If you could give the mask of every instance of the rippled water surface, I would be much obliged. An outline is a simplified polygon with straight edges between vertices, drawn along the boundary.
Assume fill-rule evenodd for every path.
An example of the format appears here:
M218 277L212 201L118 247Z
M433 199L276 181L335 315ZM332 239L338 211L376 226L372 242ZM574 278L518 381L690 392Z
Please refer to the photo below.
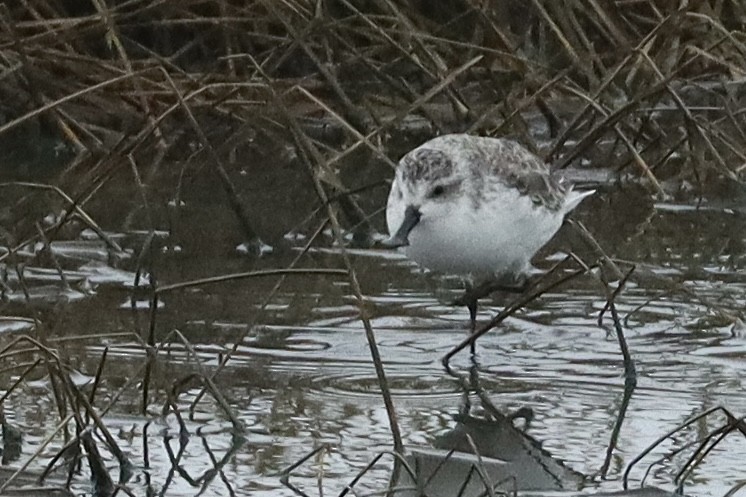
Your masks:
M347 278L333 275L290 275L265 305L278 277L253 278L180 289L162 294L154 332L160 342L176 329L190 342L205 373L213 373L223 355L235 345L235 354L214 381L230 409L248 430L244 441L235 436L229 417L213 395L200 396L200 382L186 382L176 400L189 433L180 447L177 416L160 416L174 383L197 371L194 357L174 334L159 351L146 416L140 414L142 391L138 384L147 357L136 337L147 337L149 316L147 291L133 293L135 260L111 260L109 248L86 232L54 248L68 271L69 288L61 293L52 264L25 267L33 299L12 291L7 296L4 315L44 319L47 333L84 384L95 376L103 354L108 353L95 403L102 408L131 378L135 381L103 419L135 466L128 486L142 496L148 487L168 495L295 495L277 475L323 443L330 447L293 471L289 481L310 495L336 495L380 452L392 449L391 432L356 301ZM623 470L645 448L692 416L719 405L739 416L746 414L746 329L740 320L744 306L744 220L737 206L712 202L652 203L633 191L601 191L576 212L609 255L638 265L631 281L615 300L639 377L626 406L623 362L608 312L600 327L597 319L606 302L602 286L590 275L582 276L540 297L479 340L476 369L467 352L459 353L450 364L458 377L475 370L479 385L498 409L507 414L528 406L535 414L525 432L570 470L585 476L585 493L621 490ZM405 446L428 447L454 425L464 400L461 381L445 371L440 359L467 336L468 311L448 304L460 294L460 281L422 272L399 254L370 249L350 250L390 386ZM284 268L301 252L302 241L283 246L259 260L237 255L226 245L201 250L205 241L182 247L164 233L155 238L160 256L139 284L155 277L160 284L257 269ZM42 373L25 383L4 402L5 419L25 434L19 464L32 455L60 420L48 380ZM745 437L734 432L718 445L685 483L686 493L720 497L744 478ZM657 447L630 472L630 483L637 486L653 462L645 483L673 490L673 479L693 451L675 452L725 422L723 415L698 422ZM340 251L324 238L296 264L304 268L344 268ZM586 260L594 260L580 239L565 231L535 261L546 270L570 247ZM392 458L386 456L356 486L361 493L386 487ZM31 329L34 321L6 318L0 321L3 345ZM484 323L515 296L498 295L482 304L479 319ZM56 438L31 467L42 468L64 443ZM133 232L118 240L124 247L139 250L146 234ZM90 483L81 476L73 489L90 493ZM3 375L3 390L19 377L17 372ZM181 236L211 238L199 228ZM598 477L610 449L606 477ZM105 452L109 466L116 473L116 460ZM479 401L472 396L473 412L480 413ZM9 288L17 275L7 270ZM70 304L58 305L62 293ZM222 471L210 474L217 463Z

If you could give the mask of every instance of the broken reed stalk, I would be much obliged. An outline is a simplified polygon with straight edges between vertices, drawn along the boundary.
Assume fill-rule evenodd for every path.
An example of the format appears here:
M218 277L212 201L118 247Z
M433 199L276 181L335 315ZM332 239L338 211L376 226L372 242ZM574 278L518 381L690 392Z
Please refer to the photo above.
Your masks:
M629 476L632 470L643 458L664 441L676 433L701 420L706 418L712 414L718 412L724 413L728 421L728 424L717 429L702 441L704 443L711 438L712 435L721 433L724 428L729 432L736 428L742 435L746 437L746 425L742 418L736 418L729 410L722 406L717 406L691 417L668 432L662 435L636 456L633 460L629 462L623 474L622 482L624 491L628 490L629 484Z
M60 431L65 430L70 422L74 420L74 415L70 414L61 420L50 434L43 440L41 442L36 450L24 463L19 466L17 470L8 477L0 486L0 494L13 487L10 486L18 477L22 475L35 460L42 456L42 454L47 447L54 441ZM42 474L41 481L43 481L46 474L46 472ZM62 455L62 450L57 454ZM56 455L53 460L57 458Z
M67 428L69 421L76 421L80 434L69 441L63 449L47 464L46 475L63 455L63 451L80 443L86 444L89 463L94 479L101 488L109 488L110 480L100 457L92 439L86 440L84 435L90 432L89 420L93 420L99 432L104 436L107 446L122 464L122 474L126 481L130 467L104 426L102 418L117 401L121 394L140 380L143 369L133 374L119 391L115 393L109 403L100 410L100 417L91 407L99 380L102 372L106 354L106 349L100 362L92 390L88 397L69 381L57 356L52 349L47 348L33 338L26 336L18 336L0 351L0 356L41 351L52 360L51 364L57 365L49 370L53 376L60 374L57 391L62 405L70 404L74 412L66 415L60 425L35 454L23 464L22 468L4 483L4 488L8 487L41 453L46 446L56 437L58 432ZM194 376L202 378L204 384L233 421L235 426L240 427L240 423L231 410L216 387L203 372ZM16 384L20 384L41 362L40 358L23 373ZM196 354L184 337L177 333L189 351L192 358L199 362ZM0 403L14 390L15 386L11 386L0 399ZM33 347L20 349L18 345L29 342ZM89 340L98 338L86 336L74 338ZM129 334L116 334L119 336L140 337ZM65 337L61 342L69 342L72 337ZM168 341L168 337L159 345L159 349ZM178 389L179 384L175 383L174 388ZM80 409L85 417L81 417ZM188 377L182 381L189 381Z
M159 296L156 290L158 285L151 258L150 263L150 270L148 274L148 287L151 295L150 302L148 326L148 331L146 341L148 352L152 352L156 346L156 318L159 306ZM142 387L141 414L145 416L149 403L149 397L152 373L157 359L156 355L152 353L148 353L144 373ZM134 292L138 286L133 287L132 303L133 313L136 306ZM147 242L147 247L152 249L152 240ZM144 253L152 255L150 250ZM139 272L140 268L138 268L138 276Z
M742 435L746 436L746 424L744 424L745 416L736 419L728 410L724 410L728 419L728 423L706 436L675 477L673 481L678 483L677 488L677 493L683 494L683 486L686 479L707 456L725 437L734 431L739 431Z
M728 426L720 426L706 433L699 439L687 442L672 450L668 453L651 462L648 466L639 484L643 486L655 466L668 461L672 460L689 449L696 447L695 451L690 456L674 478L674 482L678 482L677 488L682 489L685 479L680 478L682 472L686 471L699 452L704 448L706 444L710 442L714 437L729 433ZM701 462L700 460L695 466Z
M487 323L479 327L471 334L450 350L441 360L444 367L450 374L454 373L450 365L451 358L467 347L476 343L476 340L497 326L506 319L522 308L542 295L579 276L598 266L596 264L577 269L556 279L544 285L541 284L559 268L560 264L570 259L569 255L557 264L534 285L521 295L511 302L500 312Z
M94 231L107 245L111 249L118 253L123 253L122 248L109 236L104 231L84 209L63 190L56 185L28 182L15 181L0 183L0 189L5 188L13 187L44 190L52 191L66 202L69 208L65 211L65 215L51 227L45 228L45 232L53 232L65 223L74 211L87 227ZM0 263L11 254L16 252L22 247L36 240L36 237L25 240L17 246L4 253L0 254Z
M6 353L14 348L16 344L26 342L32 345L35 351L43 355L33 364L34 368L30 368L25 372L24 377L31 373L36 366L44 361L47 368L60 417L63 421L37 452L23 464L21 468L0 486L0 493L36 458L40 455L42 450L57 434L61 430L66 434L69 421L74 421L79 433L84 433L89 425L88 421L93 420L94 424L107 443L107 447L120 463L120 468L123 475L130 471L131 466L127 458L103 422L102 418L93 408L88 399L72 381L63 362L57 352L38 340L27 335L22 335L15 338L10 344L3 348L2 353ZM77 438L88 444L88 456L92 471L96 472L98 480L106 487L108 472L98 473L105 466L99 457L97 461L97 450L89 445L93 441L87 442L79 437ZM68 408L71 412L67 414ZM85 414L84 418L81 411Z
M186 377L173 382L171 392L176 400L179 387L185 385L193 378L199 379L203 384L203 389L209 391L231 422L236 433L241 434L245 434L245 425L236 415L222 394L210 375L206 371L201 363L198 355L189 341L180 331L174 330L163 341L163 343L168 342L171 335L175 336L185 347L192 359L199 372L191 374Z
M327 215L331 223L335 238L341 249L344 264L347 268L348 276L356 301L370 351L389 420L390 427L396 452L403 453L404 448L396 413L373 329L368 316L362 291L354 268L344 247L343 232L319 178L314 162L318 167L323 163L320 157L314 157L314 161L304 153L304 161L313 179L315 188L321 202L326 205ZM315 151L314 147L300 129L296 127L294 131L298 144L304 151L313 157ZM394 475L398 472L398 464L395 465Z
M7 387L7 388L0 397L0 407L4 402L15 390L19 385L23 383L28 375L35 370L36 367L41 363L42 359L38 358L25 369L11 385ZM2 373L8 371L11 369L16 369L22 365L16 365L11 368L3 369ZM0 354L0 356L5 356L5 354Z
M485 470L484 461L470 433L466 433L466 438L473 455L475 455L477 459L477 463L472 465L476 472L485 490L486 494L490 497L495 497L494 488L495 486L492 482L488 472ZM468 479L464 483L466 486Z
M635 377L626 376L624 384L624 388L622 398L613 428L610 435L609 442L607 446L605 458L598 472L601 479L606 479L613 458L614 452L617 447L619 437L633 393L637 385Z
M96 392L97 392L102 380L104 369L106 363L106 359L108 355L109 348L107 345L102 352L96 372L94 376L94 380L89 395L88 401L90 405L95 405ZM86 413L86 425L89 421L89 417Z
M357 496L354 487L385 455L389 455L395 460L397 465L405 470L413 482L417 482L416 471L408 463L401 453L394 451L381 451L374 455L372 459L359 471L338 495L338 497L344 497L351 492ZM293 485L290 481L293 472L305 463L318 454L331 451L331 446L327 444L322 444L300 458L282 471L279 476L281 483L299 496L307 496L304 492ZM402 489L396 488L392 483L382 494L394 496L398 494ZM438 466L431 477L432 478L440 468L450 457L454 453L453 449Z
M599 266L601 270L597 277L606 298L606 303L599 313L597 321L598 326L604 329L603 318L606 312L610 310L615 333L622 353L625 372L625 385L636 385L637 375L633 359L630 353L624 334L622 322L619 318L615 304L615 300L622 291L636 267L633 263L627 272L623 273L617 265L596 240L585 226L580 222L568 219L566 223L574 228L576 232L594 253L600 262ZM612 278L619 280L614 291L609 291L610 283L605 271L611 272ZM579 265L587 267L581 259L572 254L573 258Z
M87 428L82 431L79 438L85 450L96 495L101 495L108 496L113 494L114 490L114 483L110 475L103 458L93 437L91 430Z
M395 452L403 453L404 449L401 434L393 401L373 329L365 305L365 301L359 281L344 244L342 229L320 179L318 170L325 162L312 142L300 127L294 117L287 108L285 104L274 91L270 90L273 102L282 113L294 136L299 153L306 168L313 182L314 188L319 199L326 208L326 213L332 228L336 242L341 249L341 254L358 308L359 316L364 328L366 337L389 421ZM250 58L258 73L267 78L266 74L257 62ZM398 474L399 466L395 463L394 474Z
M615 298L621 291L627 280L634 270L634 265L627 274L624 280L620 281L617 287L611 296L607 301L606 306L610 309L615 332L623 358L625 374L625 380L631 384L636 386L637 376L636 369L628 347L621 322L619 318L615 303ZM599 324L602 320L602 312L599 316Z
M262 277L281 276L293 275L298 276L306 275L313 276L325 275L332 276L347 276L346 270L340 269L312 268L289 268L285 269L275 269L261 270L229 274L209 277L188 281L158 286L155 290L156 294L161 294L177 290L217 283Z

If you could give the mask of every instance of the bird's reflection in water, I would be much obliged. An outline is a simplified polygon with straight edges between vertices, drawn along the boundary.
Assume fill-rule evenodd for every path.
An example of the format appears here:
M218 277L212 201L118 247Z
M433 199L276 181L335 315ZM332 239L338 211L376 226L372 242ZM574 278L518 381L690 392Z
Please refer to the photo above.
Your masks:
M454 418L457 424L447 432L436 437L433 444L434 448L410 448L407 459L416 481L406 472L401 473L397 487L402 490L406 487L418 489L408 494L406 490L396 495L468 496L484 495L485 491L544 490L574 490L581 487L585 477L567 466L543 449L540 442L526 433L533 418L533 410L527 406L510 413L503 413L495 406L480 385L476 358L468 374L454 376L464 391L463 402ZM472 396L479 400L479 409L472 405Z

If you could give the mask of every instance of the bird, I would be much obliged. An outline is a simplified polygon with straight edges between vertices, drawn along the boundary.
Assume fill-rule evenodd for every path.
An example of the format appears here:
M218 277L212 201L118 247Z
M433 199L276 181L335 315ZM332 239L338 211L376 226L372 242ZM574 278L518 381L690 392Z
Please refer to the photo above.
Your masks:
M381 242L385 248L403 248L406 256L421 266L440 273L462 276L466 284L466 293L457 303L465 304L469 310L471 331L475 331L478 299L497 289L523 289L528 277L534 270L530 260L558 231L567 214L595 190L577 191L554 173L548 164L517 142L509 139L476 136L467 134L447 134L433 138L405 154L398 162L386 204L386 222L390 236Z

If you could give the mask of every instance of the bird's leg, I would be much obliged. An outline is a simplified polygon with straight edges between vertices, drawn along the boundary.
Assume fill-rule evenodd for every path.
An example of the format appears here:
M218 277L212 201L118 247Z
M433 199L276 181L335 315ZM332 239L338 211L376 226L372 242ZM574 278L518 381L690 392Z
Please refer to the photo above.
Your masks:
M473 304L476 313L476 303L478 299L485 297L495 292L500 291L510 293L522 293L529 287L527 278L523 278L517 281L509 281L494 279L488 280L476 286L467 283L464 295L454 302L455 305L463 305L470 309Z
M454 302L454 305L463 305L467 307L470 315L470 333L474 334L476 330L476 322L478 307L478 300L491 294L497 291L513 293L523 293L528 287L528 280L525 276L518 279L507 281L499 279L490 279L483 282L476 286L467 281L465 284L465 291L463 295ZM472 342L469 347L473 356L475 353L475 342Z
M474 294L474 288L470 281L466 281L465 284L465 293L453 303L456 305L463 305L467 307L470 317L470 324L469 331L471 335L476 331L476 320L478 308L478 294ZM475 353L475 343L471 342L470 349L473 357Z
M466 305L469 311L470 317L470 334L473 335L476 330L476 321L478 306L478 298L473 298L468 301ZM472 341L470 345L470 351L473 357L476 353L475 346L476 348L475 341Z
M527 406L523 406L509 415L508 417L511 421L515 421L515 419L522 418L524 419L524 426L522 431L526 432L529 428L531 423L534 418L534 413L532 409Z

